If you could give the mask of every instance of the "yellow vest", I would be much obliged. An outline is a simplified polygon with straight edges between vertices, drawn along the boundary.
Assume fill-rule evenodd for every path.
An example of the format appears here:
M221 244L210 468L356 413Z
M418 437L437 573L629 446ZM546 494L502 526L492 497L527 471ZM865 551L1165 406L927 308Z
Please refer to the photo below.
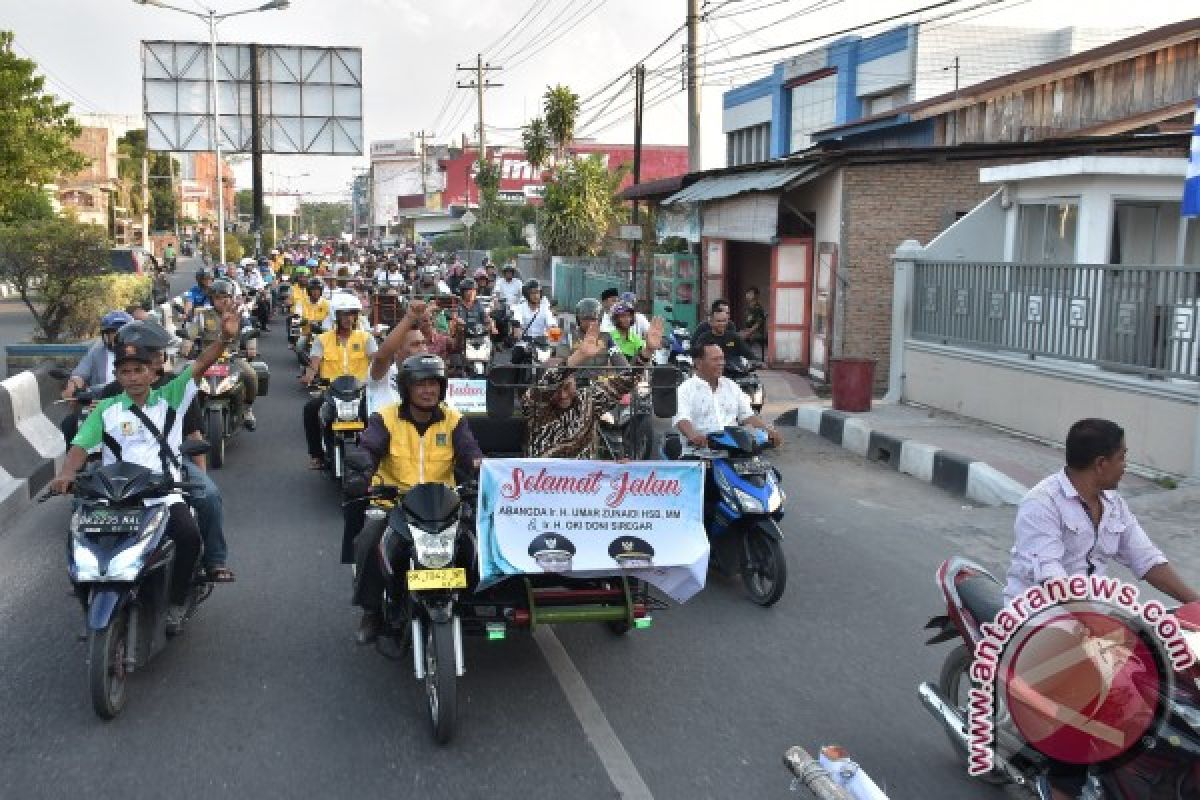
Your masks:
M302 322L307 332L308 324L315 322L319 323L324 322L330 311L330 301L323 297L313 304L306 292L302 292L298 297L299 308Z
M439 406L443 419L431 424L423 436L419 435L416 428L409 420L401 418L401 404L390 404L379 411L389 433L389 451L380 462L375 479L385 485L396 486L405 491L421 483L439 482L451 487L456 485L454 477L455 456L452 434L463 415L443 403Z
M348 335L344 347L335 330L327 331L317 337L321 344L322 352L319 373L319 378L331 381L343 375L351 375L361 381L367 381L370 365L370 357L367 352L367 346L372 334L356 329Z

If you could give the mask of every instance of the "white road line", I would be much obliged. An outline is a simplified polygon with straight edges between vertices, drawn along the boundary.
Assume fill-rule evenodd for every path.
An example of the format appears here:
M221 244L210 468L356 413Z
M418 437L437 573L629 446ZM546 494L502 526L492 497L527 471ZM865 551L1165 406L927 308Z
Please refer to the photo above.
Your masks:
M549 626L541 625L535 629L533 637L537 643L613 784L622 797L631 800L653 800L653 796L580 673Z

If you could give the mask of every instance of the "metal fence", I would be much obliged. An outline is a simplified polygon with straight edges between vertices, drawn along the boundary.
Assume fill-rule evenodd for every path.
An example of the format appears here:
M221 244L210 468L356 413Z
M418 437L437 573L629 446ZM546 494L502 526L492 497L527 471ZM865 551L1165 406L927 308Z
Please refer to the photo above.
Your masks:
M584 297L598 298L604 289L614 287L622 291L630 290L630 260L628 256L611 256L596 258L581 258L553 257L552 262L552 278L554 298L561 310L572 310L577 302Z
M1200 379L1197 321L1200 316L1200 267L1069 264L1063 265L915 261L912 337L916 339L1097 365L1112 370L1147 376Z

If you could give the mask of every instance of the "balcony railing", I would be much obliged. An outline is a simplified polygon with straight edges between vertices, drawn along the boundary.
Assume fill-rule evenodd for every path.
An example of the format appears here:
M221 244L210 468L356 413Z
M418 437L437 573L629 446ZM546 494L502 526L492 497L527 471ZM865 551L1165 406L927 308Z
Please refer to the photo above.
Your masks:
M1151 377L1200 380L1200 333L1200 267L1073 264L1069 265L916 261L915 265L912 337L919 340L1096 365L1106 369Z

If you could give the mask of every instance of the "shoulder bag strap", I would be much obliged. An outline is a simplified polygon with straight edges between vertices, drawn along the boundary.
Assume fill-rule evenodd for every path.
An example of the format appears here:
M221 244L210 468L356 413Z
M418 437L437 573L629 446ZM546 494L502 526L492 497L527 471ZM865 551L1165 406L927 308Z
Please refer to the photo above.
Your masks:
M130 410L143 424L159 444L160 452L160 457L163 463L164 473L169 474L168 466L173 466L177 469L182 470L181 463L166 439L166 435L158 429L142 409L135 405ZM176 417L176 409L168 408L165 419L164 429L168 433L172 430Z

